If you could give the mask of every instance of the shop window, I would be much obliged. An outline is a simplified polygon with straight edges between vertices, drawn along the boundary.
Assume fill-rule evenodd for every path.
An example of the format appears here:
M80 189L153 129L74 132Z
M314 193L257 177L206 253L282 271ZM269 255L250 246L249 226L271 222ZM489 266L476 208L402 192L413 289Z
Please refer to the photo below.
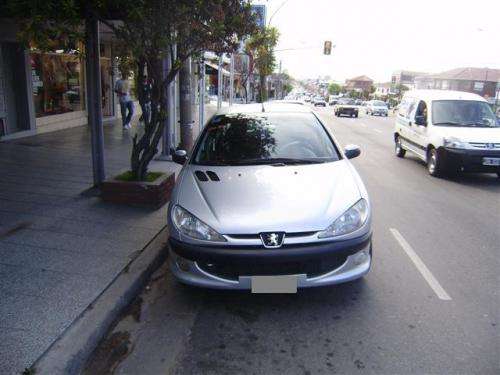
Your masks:
M51 115L84 110L85 108L85 93L83 82L82 64L77 56L71 54L57 53L41 53L35 52L31 53L31 63L33 91L36 117L41 117Z
M474 82L474 91L480 92L483 91L484 87L484 82L476 82L478 81Z

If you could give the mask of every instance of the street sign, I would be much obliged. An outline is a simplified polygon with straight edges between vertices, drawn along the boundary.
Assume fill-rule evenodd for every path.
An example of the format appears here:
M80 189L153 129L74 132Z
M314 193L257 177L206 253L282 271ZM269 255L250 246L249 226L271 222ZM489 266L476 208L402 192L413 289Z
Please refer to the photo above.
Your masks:
M259 28L264 29L266 24L266 5L251 5L251 9L253 14L256 15L256 23Z
M324 44L324 55L331 55L332 46L332 42L330 41L325 41Z

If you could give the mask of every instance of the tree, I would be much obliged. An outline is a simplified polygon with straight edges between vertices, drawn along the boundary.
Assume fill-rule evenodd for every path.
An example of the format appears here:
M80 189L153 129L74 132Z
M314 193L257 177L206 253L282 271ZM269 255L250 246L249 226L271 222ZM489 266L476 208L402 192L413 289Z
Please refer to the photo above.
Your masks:
M276 60L274 52L274 48L277 44L279 37L279 31L274 27L265 27L257 33L251 36L247 41L245 47L245 51L250 57L250 66L251 68L255 67L259 73L260 83L259 102L263 102L267 99L266 80L267 76L273 73L276 66Z
M330 83L328 87L328 93L332 95L337 95L341 92L342 88L342 86L338 84L334 83Z
M60 48L71 49L83 42L85 35L82 25L84 20L93 17L108 26L113 32L119 44L123 47L122 56L130 56L136 64L139 77L146 71L153 80L152 105L151 119L145 123L144 134L139 138L134 136L131 157L131 171L136 180L145 180L149 163L158 151L158 143L161 138L167 114L166 89L175 78L184 63L189 57L198 55L205 50L210 50L218 53L235 51L242 37L253 34L256 28L249 0L48 0L41 1L25 0L7 0L10 14L16 18L20 26L19 38L28 46L34 46L42 50L50 50L54 45L53 41L57 39ZM165 75L163 69L163 60L170 55L172 69ZM173 45L177 45L177 55L173 53Z

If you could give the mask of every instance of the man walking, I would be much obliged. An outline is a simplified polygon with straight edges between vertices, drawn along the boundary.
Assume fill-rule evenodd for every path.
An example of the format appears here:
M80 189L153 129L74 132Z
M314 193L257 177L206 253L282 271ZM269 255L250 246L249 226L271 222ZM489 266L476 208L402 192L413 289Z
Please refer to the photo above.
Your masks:
M131 129L131 121L133 114L134 108L132 99L130 95L129 82L128 82L126 74L122 73L122 78L118 80L115 85L115 91L119 98L122 120L122 124L124 129Z

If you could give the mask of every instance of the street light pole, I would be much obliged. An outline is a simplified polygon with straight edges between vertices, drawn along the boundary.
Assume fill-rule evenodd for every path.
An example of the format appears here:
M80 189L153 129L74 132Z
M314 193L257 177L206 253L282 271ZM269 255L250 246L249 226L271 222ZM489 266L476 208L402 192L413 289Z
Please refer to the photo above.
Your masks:
M223 80L223 75L222 71L223 67L223 56L222 52L219 56L218 71L218 81L217 102L217 109L220 109L222 106L222 100Z
M205 118L204 114L205 110L205 85L206 87L205 80L205 64L204 57L202 57L200 63L199 67L200 71L199 78L199 133L201 133L203 127L205 122Z
M229 106L231 106L233 105L234 95L234 53L231 53L230 68L230 85L229 102Z

